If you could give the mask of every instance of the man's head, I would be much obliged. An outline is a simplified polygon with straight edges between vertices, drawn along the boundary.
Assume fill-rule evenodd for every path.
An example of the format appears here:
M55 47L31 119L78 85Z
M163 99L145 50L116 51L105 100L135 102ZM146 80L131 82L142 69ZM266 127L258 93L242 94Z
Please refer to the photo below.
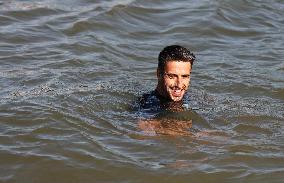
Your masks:
M175 45L165 47L160 53L158 60L159 61L158 66L157 73L158 81L157 90L159 94L173 101L180 101L189 87L191 69L195 58L194 54L187 49L181 46Z

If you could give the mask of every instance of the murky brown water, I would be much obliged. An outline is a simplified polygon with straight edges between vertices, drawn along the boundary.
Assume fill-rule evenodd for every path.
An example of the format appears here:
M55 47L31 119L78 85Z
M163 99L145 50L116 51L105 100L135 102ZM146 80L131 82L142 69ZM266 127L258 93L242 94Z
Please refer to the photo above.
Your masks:
M32 1L6 0L0 2L0 182L19 182L23 183L40 182L170 182L238 182L279 183L284 181L284 40L284 2L280 0L264 1L255 0L251 1L215 0L191 1L118 0L108 1L72 0L62 1L52 0ZM193 121L192 126L204 130L215 130L214 135L188 136L144 136L136 127L141 116L131 109L134 100L143 93L154 89L156 82L155 73L158 53L165 45L178 44L191 48L196 54L198 59L193 68L189 105L198 115ZM209 123L210 128L202 125L202 120Z

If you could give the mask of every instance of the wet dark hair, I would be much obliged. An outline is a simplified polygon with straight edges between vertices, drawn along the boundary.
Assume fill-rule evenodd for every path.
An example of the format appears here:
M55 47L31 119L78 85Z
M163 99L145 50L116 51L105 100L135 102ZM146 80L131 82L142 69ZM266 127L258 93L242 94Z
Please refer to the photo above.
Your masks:
M171 61L175 61L190 62L192 67L192 65L196 58L194 54L190 52L191 51L186 48L178 45L172 45L164 48L160 53L158 59L158 68L163 72L166 62Z

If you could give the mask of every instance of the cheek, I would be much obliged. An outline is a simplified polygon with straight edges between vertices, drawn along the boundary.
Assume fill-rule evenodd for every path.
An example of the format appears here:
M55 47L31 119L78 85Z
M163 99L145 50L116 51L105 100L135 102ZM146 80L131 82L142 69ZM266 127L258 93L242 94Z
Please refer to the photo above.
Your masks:
M190 79L189 79L185 81L184 84L185 88L188 88L190 84Z
M174 82L170 80L165 80L164 85L168 87L171 86L175 85L174 84Z
M186 85L189 85L190 81L190 79L187 79L185 82Z

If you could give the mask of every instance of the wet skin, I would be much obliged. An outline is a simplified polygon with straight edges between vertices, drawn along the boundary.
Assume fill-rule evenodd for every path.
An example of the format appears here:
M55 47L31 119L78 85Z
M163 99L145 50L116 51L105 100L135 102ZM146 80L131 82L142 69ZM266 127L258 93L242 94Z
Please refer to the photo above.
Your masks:
M157 90L159 94L173 101L181 101L184 95L188 89L189 87L190 79L191 67L191 63L189 62L177 61L168 61L165 66L164 71L162 71L158 69L157 71L157 75L158 81Z
M164 71L157 69L157 74L158 82L156 90L160 95L169 100L169 102L175 102L172 104L177 104L177 110L173 109L171 110L177 111L184 110L179 108L181 103L180 102L185 94L189 87L190 82L191 64L190 62L176 61L170 61L165 64ZM167 119L150 119L146 120L142 120L138 123L138 127L147 135L161 134L168 135L188 135L192 134L188 130L192 126L192 121L171 120Z

